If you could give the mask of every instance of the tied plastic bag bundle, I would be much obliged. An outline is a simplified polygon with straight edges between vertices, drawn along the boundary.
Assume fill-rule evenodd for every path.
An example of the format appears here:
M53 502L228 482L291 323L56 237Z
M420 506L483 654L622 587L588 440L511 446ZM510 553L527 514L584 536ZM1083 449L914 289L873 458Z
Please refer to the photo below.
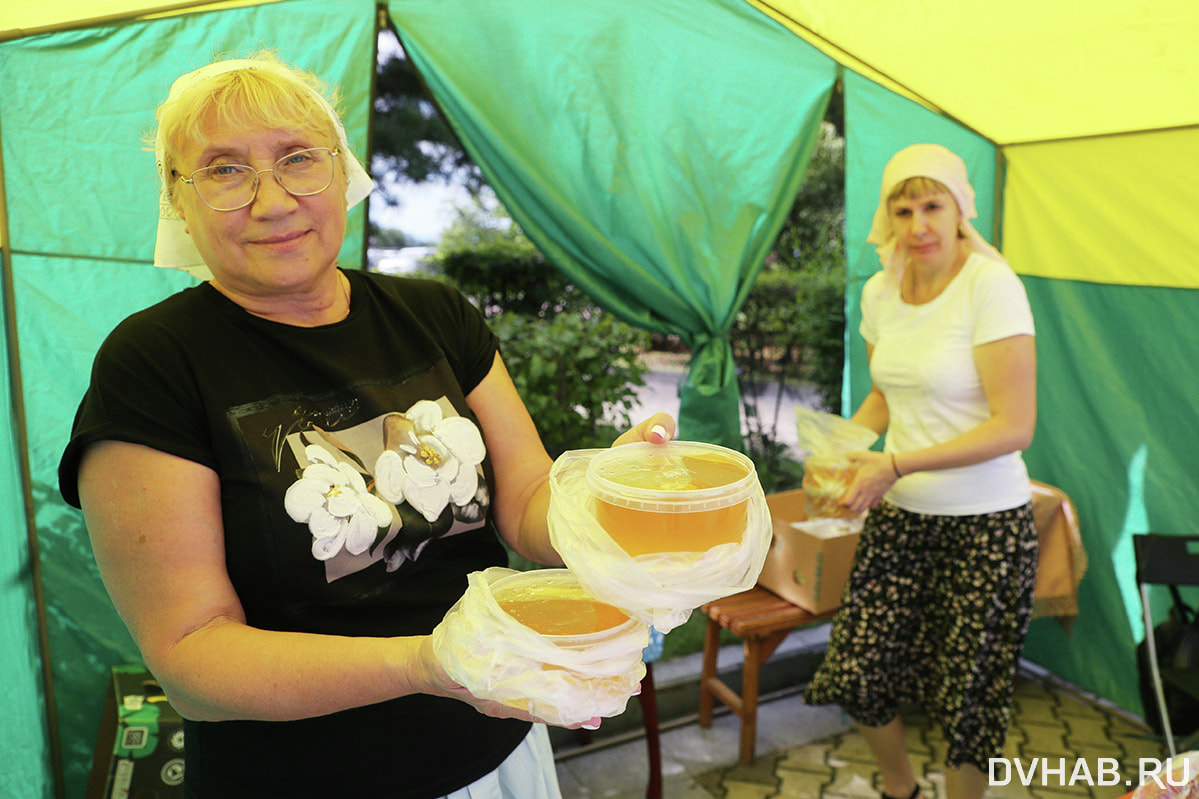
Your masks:
M599 450L574 450L560 455L550 472L551 493L548 519L551 542L588 593L664 633L683 623L698 605L751 588L756 583L770 545L772 529L764 494L751 461L739 452L700 442L673 441L662 445L640 443Z
M449 676L476 696L524 709L552 725L569 726L584 723L595 717L612 717L624 712L629 697L636 694L646 671L640 655L649 642L649 628L613 607L598 603L584 592L576 578L563 568L522 572L496 567L468 575L468 589L432 633L433 650Z
M798 447L809 453L803 460L804 472L803 488L807 497L807 514L809 518L848 518L854 515L840 501L849 489L856 474L856 467L845 455L850 452L865 450L872 446L879 436L873 430L837 415L797 406Z
M1199 751L1182 752L1167 761L1159 772L1148 777L1134 792L1132 799L1199 799Z

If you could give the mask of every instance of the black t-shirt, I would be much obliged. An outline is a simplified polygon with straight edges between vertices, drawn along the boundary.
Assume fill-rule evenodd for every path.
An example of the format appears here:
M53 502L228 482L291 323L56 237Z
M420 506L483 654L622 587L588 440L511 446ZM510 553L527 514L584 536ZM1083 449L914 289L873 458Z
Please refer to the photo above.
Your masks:
M490 498L493 475L477 422L464 400L492 366L498 346L481 315L459 292L432 281L351 272L352 310L343 322L314 328L293 327L252 316L206 283L183 291L121 322L101 346L58 473L65 500L78 507L77 469L86 445L105 439L139 443L211 467L220 477L227 569L252 627L340 635L398 636L429 633L464 591L468 572L507 563L492 520ZM248 722L188 723L185 731L189 796L439 796L469 783L496 767L525 735L528 724L485 717L463 703L426 696L411 696L327 716L289 723Z

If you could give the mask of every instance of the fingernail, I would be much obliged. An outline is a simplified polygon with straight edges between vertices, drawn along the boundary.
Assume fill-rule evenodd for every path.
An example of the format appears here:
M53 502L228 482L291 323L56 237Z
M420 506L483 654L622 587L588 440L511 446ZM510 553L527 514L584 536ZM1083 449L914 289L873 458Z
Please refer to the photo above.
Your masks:
M587 730L594 731L599 729L600 725L600 720L598 717L592 719L591 722L582 725L582 728Z
M633 696L639 696L642 692L641 688L639 685L636 690L630 695Z
M651 427L650 431L651 435L655 434L664 442L668 439L666 428L660 424L656 424Z

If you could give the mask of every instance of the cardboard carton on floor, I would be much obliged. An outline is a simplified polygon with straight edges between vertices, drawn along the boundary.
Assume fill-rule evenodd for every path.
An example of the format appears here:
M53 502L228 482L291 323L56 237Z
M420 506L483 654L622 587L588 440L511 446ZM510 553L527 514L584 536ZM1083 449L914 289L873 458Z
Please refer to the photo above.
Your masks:
M773 541L758 581L760 585L814 614L823 613L838 608L842 591L846 583L859 536L858 532L844 533L829 537L822 537L792 527L792 522L806 520L806 497L802 489L767 495L766 500L772 517Z

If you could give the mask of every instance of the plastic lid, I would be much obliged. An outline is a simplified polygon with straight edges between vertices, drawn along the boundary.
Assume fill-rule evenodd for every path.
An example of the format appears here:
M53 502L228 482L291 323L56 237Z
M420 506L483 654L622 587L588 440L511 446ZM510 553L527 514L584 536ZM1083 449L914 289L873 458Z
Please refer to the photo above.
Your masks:
M665 513L680 513L719 509L747 501L754 493L758 483L754 463L743 454L727 448L702 442L673 441L660 445L646 442L613 447L594 456L588 464L585 476L586 487L594 497L614 505L640 510Z

